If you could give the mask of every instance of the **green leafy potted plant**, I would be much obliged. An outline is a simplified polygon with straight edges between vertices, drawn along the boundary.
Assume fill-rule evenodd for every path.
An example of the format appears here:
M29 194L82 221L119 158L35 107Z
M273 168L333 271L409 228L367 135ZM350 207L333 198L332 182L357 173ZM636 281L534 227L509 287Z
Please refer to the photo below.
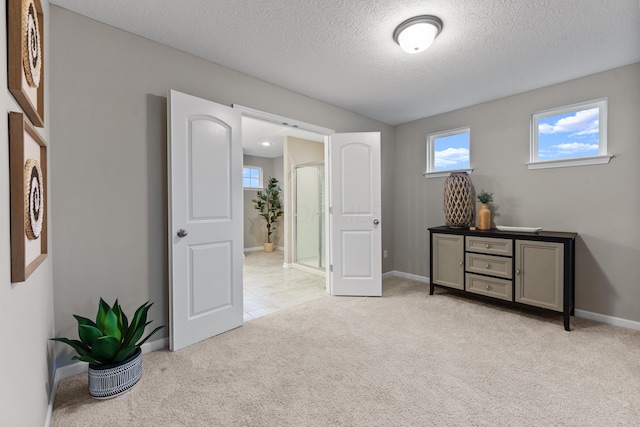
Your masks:
M477 196L478 200L482 203L482 206L478 213L477 229L482 230L489 230L491 227L491 212L487 204L493 201L492 193L485 192L484 189Z
M112 308L101 297L95 322L87 318L74 314L78 324L78 332L79 340L64 338L52 338L52 340L62 342L72 347L78 354L71 359L89 362L89 393L96 398L105 398L114 397L124 392L137 383L142 374L141 346L153 335L165 326L163 325L157 327L142 340L142 335L151 321L147 322L147 313L153 303L146 302L137 309L130 322L116 299Z
M485 204L489 203L493 201L492 194L493 193L488 193L483 190L482 190L480 194L478 195L478 199L481 203Z
M276 178L270 176L266 189L263 191L257 191L257 198L251 200L255 204L254 208L260 212L260 216L265 219L267 230L267 239L264 245L265 252L272 252L274 243L270 241L272 233L276 230L275 225L278 221L280 216L284 213L282 205L280 201L279 195L282 190L279 186Z

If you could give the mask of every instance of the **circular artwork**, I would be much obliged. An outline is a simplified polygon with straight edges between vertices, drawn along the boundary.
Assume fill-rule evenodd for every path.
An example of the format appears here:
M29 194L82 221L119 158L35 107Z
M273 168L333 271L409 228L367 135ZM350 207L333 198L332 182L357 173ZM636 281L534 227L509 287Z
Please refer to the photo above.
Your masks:
M37 88L40 84L42 63L40 33L39 33L37 13L33 0L28 0L23 3L23 50L23 66L26 79L29 86Z
M42 171L39 162L33 159L27 159L24 170L25 190L25 228L28 239L33 240L37 239L40 235L42 231L44 208L44 201L43 178Z

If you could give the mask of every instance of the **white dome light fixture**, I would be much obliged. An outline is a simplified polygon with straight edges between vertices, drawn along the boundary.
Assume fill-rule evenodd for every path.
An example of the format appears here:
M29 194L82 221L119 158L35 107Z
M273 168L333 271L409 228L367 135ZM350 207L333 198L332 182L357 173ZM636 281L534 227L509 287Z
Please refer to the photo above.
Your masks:
M441 31L443 27L442 21L438 17L430 15L421 15L409 19L401 23L395 30L393 34L394 41L399 44L402 49L408 53L418 53L424 51L430 46Z

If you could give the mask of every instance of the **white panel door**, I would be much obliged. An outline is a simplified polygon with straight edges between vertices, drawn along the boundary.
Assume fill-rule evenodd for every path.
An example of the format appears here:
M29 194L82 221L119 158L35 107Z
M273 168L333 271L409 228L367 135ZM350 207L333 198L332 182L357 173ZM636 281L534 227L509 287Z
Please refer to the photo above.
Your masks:
M380 132L354 133L335 134L330 137L330 190L331 247L330 289L332 295L371 296L382 296L381 201L380 142Z
M168 96L168 168L170 319L170 350L176 350L242 325L243 321L242 268L243 226L242 197L242 181L241 113L234 109L172 90Z

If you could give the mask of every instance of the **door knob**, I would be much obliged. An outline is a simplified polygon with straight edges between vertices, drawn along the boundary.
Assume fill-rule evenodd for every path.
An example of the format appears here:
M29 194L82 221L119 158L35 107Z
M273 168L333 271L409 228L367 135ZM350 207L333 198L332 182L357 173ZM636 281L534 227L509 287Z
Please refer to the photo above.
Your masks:
M181 238L185 237L189 234L188 233L185 229L179 229L177 233L177 236Z
M374 225L378 225L380 222L380 220L378 219L374 219L373 222Z

